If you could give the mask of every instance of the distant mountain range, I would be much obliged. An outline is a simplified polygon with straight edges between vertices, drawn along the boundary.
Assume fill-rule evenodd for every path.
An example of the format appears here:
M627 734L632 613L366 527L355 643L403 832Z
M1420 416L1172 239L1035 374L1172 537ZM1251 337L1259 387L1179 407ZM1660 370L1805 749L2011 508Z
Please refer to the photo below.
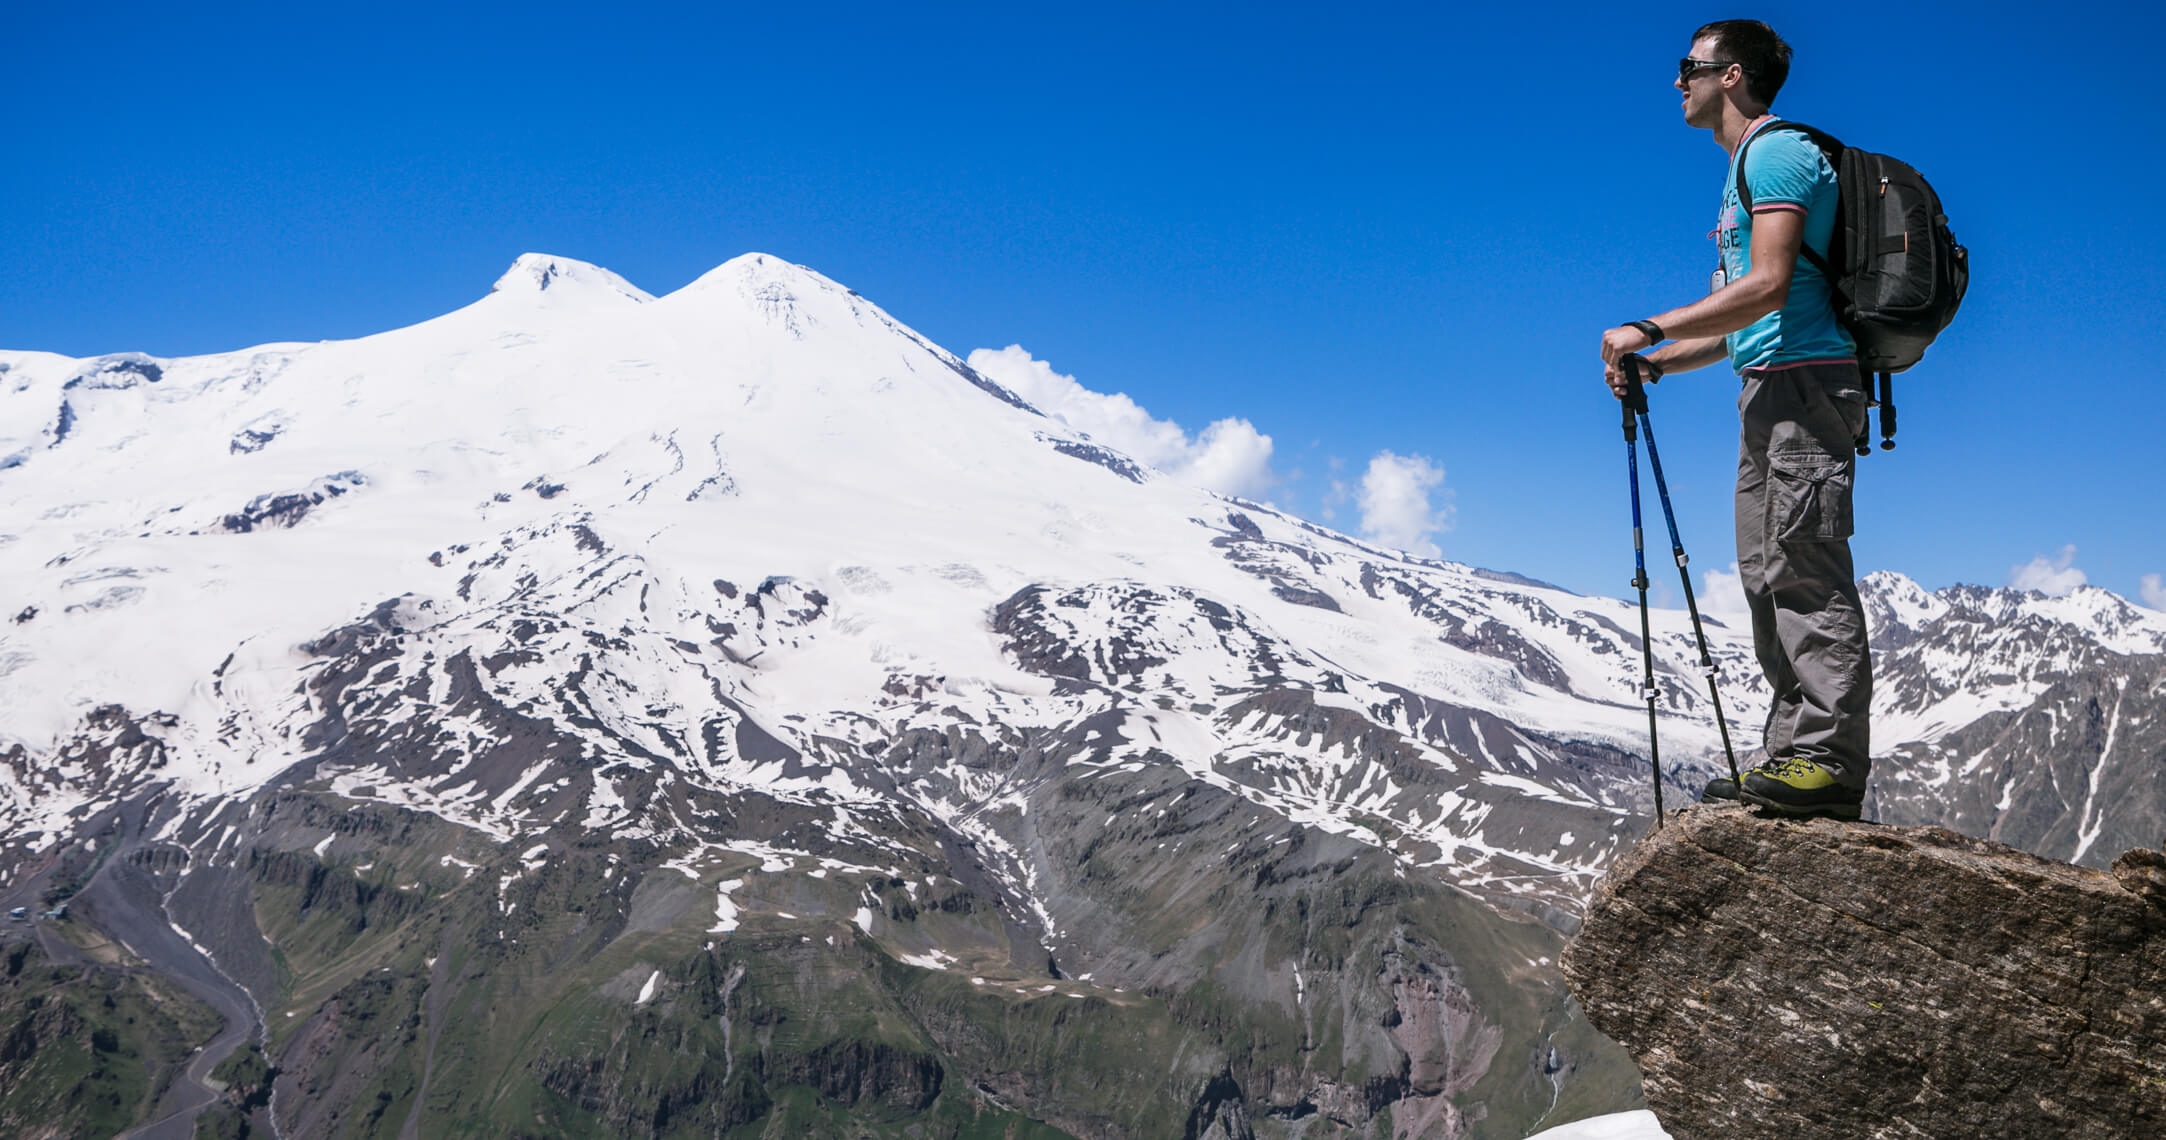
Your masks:
M52 918L12 925L14 1009L83 977L123 978L264 1043L187 1069L191 1029L128 1040L147 1079L45 1089L109 1015L89 1006L38 1030L1 1070L0 1123L50 1118L97 1129L164 1117L234 1130L310 1135L1523 1136L1540 1125L1637 1105L1631 1062L1576 1016L1554 963L1595 876L1650 823L1637 613L1526 578L1392 552L1170 478L1041 413L853 292L807 269L753 253L659 299L589 264L527 254L477 303L426 323L366 338L181 359L0 354L0 894ZM1877 650L1878 816L1947 825L2097 866L2166 832L2158 778L2166 616L2088 587L2067 598L1963 587L1933 593L1888 572L1865 580ZM1684 614L1655 614L1669 803L1684 804L1722 761ZM1746 632L1710 620L1733 729L1746 747L1766 708Z

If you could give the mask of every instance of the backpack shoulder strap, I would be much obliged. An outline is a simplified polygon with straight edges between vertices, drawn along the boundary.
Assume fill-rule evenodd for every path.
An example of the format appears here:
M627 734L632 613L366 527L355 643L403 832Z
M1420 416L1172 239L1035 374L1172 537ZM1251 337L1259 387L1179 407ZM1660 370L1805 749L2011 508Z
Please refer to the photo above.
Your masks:
M1746 154L1752 143L1765 134L1778 130L1794 131L1803 135L1820 149L1839 179L1842 156L1847 147L1832 135L1811 126L1778 118L1753 131L1740 143L1735 159L1737 188L1742 211L1749 217L1753 204L1746 173ZM1808 245L1801 245L1800 252L1813 266L1832 281L1831 270L1823 257Z
M1745 157L1752 143L1765 134L1779 130L1793 131L1801 134L1820 148L1831 167L1839 173L1842 154L1847 149L1842 142L1826 132L1804 124L1777 118L1751 133L1740 143L1735 159L1737 183L1742 209L1749 214L1752 207L1752 200L1745 172Z

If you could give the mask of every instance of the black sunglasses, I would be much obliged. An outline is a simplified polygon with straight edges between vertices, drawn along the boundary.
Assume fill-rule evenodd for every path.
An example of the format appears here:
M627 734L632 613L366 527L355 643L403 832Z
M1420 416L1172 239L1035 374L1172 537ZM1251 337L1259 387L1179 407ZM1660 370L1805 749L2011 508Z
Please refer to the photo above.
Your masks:
M1716 60L1699 60L1689 57L1682 57L1679 63L1679 81L1688 81L1699 71L1703 69L1729 66L1738 61Z

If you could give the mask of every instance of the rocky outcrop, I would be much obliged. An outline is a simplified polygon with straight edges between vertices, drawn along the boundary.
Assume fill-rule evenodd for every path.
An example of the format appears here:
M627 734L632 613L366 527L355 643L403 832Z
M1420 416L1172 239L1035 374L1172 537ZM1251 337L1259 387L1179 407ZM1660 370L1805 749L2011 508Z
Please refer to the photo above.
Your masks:
M1562 966L1590 1020L1637 1056L1649 1105L1675 1140L1706 1138L2148 1137L2166 1135L2166 855L2140 850L2123 855L2110 873L2056 862L1942 829L1760 819L1734 806L1681 812L1612 868Z

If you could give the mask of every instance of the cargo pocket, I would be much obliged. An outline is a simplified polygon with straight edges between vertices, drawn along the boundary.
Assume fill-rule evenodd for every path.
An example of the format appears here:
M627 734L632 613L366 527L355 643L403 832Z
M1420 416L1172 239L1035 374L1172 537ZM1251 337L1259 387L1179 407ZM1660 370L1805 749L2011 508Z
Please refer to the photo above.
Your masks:
M1846 459L1836 459L1820 454L1776 454L1770 455L1771 522L1778 543L1824 542L1848 539L1853 533L1852 496L1853 465Z

